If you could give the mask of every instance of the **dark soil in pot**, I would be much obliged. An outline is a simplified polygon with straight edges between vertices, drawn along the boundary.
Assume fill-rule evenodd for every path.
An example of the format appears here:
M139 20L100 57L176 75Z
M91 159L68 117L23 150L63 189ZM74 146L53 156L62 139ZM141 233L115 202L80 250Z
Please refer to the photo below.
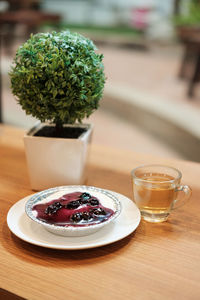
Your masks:
M69 138L73 139L77 138L82 134L87 131L87 129L79 127L68 127L58 128L50 126L44 126L44 127L37 131L34 135L35 136L45 137L58 138Z

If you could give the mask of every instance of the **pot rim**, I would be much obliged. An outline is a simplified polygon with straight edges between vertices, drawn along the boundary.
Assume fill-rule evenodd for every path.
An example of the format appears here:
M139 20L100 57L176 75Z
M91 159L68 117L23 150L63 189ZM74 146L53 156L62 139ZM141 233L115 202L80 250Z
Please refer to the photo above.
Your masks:
M35 123L32 128L31 128L25 133L24 138L30 137L34 138L38 138L43 139L43 138L48 139L48 138L52 139L53 138L52 137L34 136L35 133L40 129L45 126L49 126L52 127L56 125L54 123L46 122L43 123L39 121ZM64 127L75 127L84 128L87 130L81 134L78 138L71 138L71 140L75 139L75 140L83 138L85 135L92 131L93 127L93 125L92 124L82 123L77 123L73 124L64 124ZM59 137L55 138L55 136L53 139L68 139L66 138L61 138Z

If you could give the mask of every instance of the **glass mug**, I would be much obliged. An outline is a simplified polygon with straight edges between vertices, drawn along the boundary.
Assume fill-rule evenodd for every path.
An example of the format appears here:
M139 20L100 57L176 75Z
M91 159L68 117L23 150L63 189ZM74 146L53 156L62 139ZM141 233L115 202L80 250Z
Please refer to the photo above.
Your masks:
M191 190L189 186L185 185L180 185L182 175L180 171L172 167L165 166L161 165L145 165L133 169L131 173L133 182L133 195L134 201L140 210L142 218L147 221L152 222L161 222L166 221L171 211L185 203L186 199L187 201L191 195ZM183 192L184 196L180 198L179 192Z

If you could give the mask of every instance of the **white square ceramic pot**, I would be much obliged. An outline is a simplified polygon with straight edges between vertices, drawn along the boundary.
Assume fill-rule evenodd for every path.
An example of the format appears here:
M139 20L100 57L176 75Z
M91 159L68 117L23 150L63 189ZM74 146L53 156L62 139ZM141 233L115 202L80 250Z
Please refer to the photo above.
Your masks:
M55 126L51 124L43 124L39 123L24 136L24 142L27 161L30 179L31 187L34 190L42 190L56 186L67 185L79 185L85 183L86 175L86 168L92 132L92 126L87 124L69 125L64 126L81 127L88 130L79 136L81 137L73 139L44 137L34 136L35 132L39 130L44 125Z

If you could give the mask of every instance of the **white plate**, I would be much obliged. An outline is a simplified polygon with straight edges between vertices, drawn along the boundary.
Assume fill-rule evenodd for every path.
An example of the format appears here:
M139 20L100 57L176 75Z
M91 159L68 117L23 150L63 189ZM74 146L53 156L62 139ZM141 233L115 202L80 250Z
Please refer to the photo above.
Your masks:
M139 209L136 206L133 201L123 195L119 194L115 192L109 191L109 192L114 194L120 201L122 206L122 210L120 215L115 221L104 228L101 229L97 232L87 236L81 237L64 237L52 234L43 228L42 225L38 224L30 219L25 212L25 204L32 195L26 197L14 204L10 209L7 216L7 223L10 230L14 234L19 238L23 240L32 244L44 247L56 249L71 250L75 250L93 248L103 246L120 240L132 233L138 226L140 222L141 217Z

